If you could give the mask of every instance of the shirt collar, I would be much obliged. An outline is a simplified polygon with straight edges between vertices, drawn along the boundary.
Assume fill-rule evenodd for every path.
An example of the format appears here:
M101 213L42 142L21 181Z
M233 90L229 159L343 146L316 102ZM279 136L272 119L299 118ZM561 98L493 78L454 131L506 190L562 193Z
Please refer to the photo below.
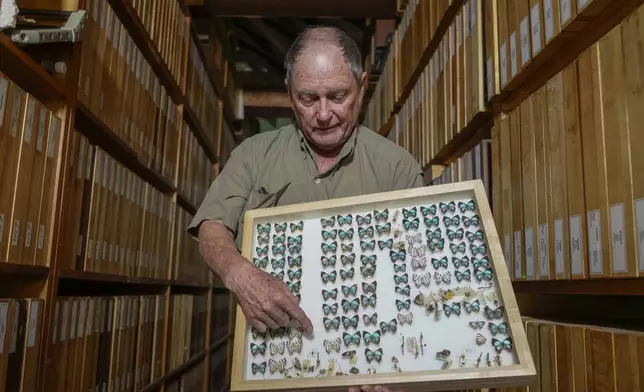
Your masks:
M359 131L360 126L356 124L356 128L345 142L340 152L338 161L334 167L348 156L354 152L357 141L357 135ZM305 159L313 158L313 153L309 142L306 138L302 130L296 124L296 131L299 137L300 149L305 152Z

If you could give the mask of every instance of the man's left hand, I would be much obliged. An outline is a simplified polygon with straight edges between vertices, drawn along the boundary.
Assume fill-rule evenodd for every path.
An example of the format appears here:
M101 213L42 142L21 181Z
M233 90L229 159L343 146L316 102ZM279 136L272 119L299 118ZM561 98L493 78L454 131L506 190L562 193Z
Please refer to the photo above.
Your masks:
M348 391L349 392L403 392L402 389L391 389L387 387L383 386L363 386L361 387L350 387Z

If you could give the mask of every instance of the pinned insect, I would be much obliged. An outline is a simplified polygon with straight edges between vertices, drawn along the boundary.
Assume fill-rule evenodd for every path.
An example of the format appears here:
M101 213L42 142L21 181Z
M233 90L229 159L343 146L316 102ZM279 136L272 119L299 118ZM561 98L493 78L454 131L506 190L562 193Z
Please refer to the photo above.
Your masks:
M373 238L374 236L374 228L373 226L369 226L365 228L362 227L358 228L358 232L359 238L363 239L368 238Z
M407 235L406 238L408 245L411 246L415 244L422 244L422 234L420 233L418 233L414 235Z
M413 321L413 313L411 312L406 312L404 313L399 313L397 316L397 318L400 324L402 325L407 324L411 324Z
M337 216L337 221L339 226L347 225L351 225L353 221L353 219L352 214L348 214L344 216L340 215ZM336 218L331 218L334 219Z
M357 295L358 285L356 284L349 286L342 285L341 287L343 294L345 298L348 297L355 296Z
M412 279L415 285L419 288L422 286L429 286L431 282L431 276L432 276L430 272L421 275L413 274Z
M487 338L483 335L481 333L477 333L475 341L477 345L481 346L482 345L487 341Z
M290 355L292 355L295 353L300 353L302 349L302 345L303 343L301 339L299 338L295 338L295 339L288 341L286 344L287 349Z
M287 257L288 261L288 264L290 268L301 267L302 265L302 256L300 255L294 257L290 256Z
M378 319L378 314L376 313L371 314L373 315L363 314L363 321L366 327L367 326L371 324L376 325L377 325Z
M420 258L413 258L411 262L412 266L412 269L415 271L419 269L425 269L427 264L427 259L426 257L422 257Z
M303 221L298 221L300 222L290 223L290 228L291 232L294 232L303 231L303 227L304 225Z
M355 269L352 267L347 270L341 269L340 270L340 276L342 279L343 280L353 279L353 278L355 274Z
M323 345L328 355L332 352L338 352L340 351L341 343L341 338L339 337L333 340L325 340L323 341Z
M266 371L267 363L268 362L264 361L260 363L252 363L251 368L253 376L254 375L259 374L257 373L264 375Z
M390 238L390 239L384 241L380 240L378 240L378 246L381 251L385 249L386 248L392 249L393 243L393 239Z
M353 239L354 234L354 230L355 229L351 228L347 230L346 231L342 229L339 230L339 236L340 240L349 240Z
M362 289L364 293L376 293L377 287L377 281L374 281L370 283L364 282L362 282Z
M394 355L391 360L392 360L392 365L394 370L398 372L402 372L403 371L401 367L399 365L399 361Z
M407 340L407 344L408 352L409 352L414 355L416 359L419 355L420 351L420 347L418 341L416 337L408 337Z
M270 352L271 356L279 355L283 355L284 354L285 346L285 342L282 342L277 344L273 343L270 344Z
M374 210L373 213L374 218L376 222L383 221L387 221L389 216L389 211L388 209L384 209L383 211Z
M395 334L396 333L398 324L396 319L392 319L392 320L388 322L384 322L384 321L380 323L380 329L383 335L389 332L393 334Z
M250 342L250 347L251 353L253 357L259 354L260 355L264 355L266 351L267 347L267 342L265 341L259 344L251 343Z
M271 374L277 373L281 373L283 374L286 368L287 361L286 358L282 358L282 359L277 361L272 359L269 359L268 363Z
M359 323L359 316L357 315L352 316L354 317L349 318L345 316L342 316L342 323L343 325L345 330L347 330L350 328L357 328L357 327Z

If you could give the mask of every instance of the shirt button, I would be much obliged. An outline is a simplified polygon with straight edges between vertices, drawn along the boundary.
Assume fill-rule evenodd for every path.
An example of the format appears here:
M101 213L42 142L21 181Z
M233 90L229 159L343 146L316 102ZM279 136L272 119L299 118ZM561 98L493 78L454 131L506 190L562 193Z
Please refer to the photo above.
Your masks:
M315 184L320 184L321 180L318 178L317 178L314 180Z

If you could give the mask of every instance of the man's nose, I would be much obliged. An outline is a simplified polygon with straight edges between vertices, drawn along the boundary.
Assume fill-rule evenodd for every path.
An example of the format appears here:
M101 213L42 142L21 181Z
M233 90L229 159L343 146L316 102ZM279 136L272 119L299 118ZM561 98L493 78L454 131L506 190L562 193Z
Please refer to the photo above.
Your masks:
M330 109L328 101L325 99L321 99L319 102L319 108L317 113L317 117L319 121L324 122L328 122L332 117L332 113Z

